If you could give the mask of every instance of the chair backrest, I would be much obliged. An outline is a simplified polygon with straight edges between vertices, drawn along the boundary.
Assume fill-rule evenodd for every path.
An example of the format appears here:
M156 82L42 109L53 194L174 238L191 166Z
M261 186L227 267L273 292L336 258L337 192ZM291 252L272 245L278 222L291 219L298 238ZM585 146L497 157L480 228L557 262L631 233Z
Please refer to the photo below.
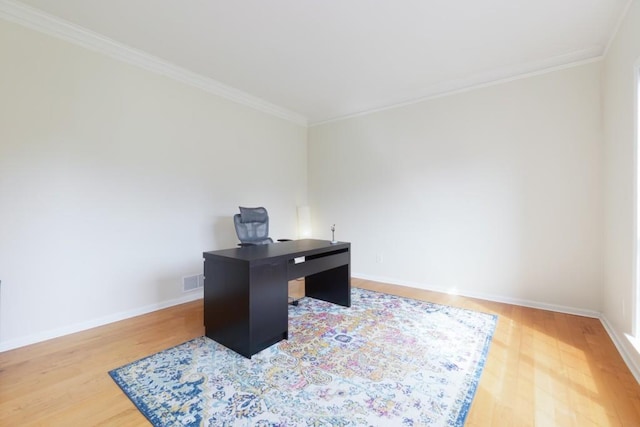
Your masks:
M252 244L256 245L273 243L273 241L269 236L269 219L267 211L264 207L251 208L239 207L240 213L234 215L234 224L237 236L242 244Z

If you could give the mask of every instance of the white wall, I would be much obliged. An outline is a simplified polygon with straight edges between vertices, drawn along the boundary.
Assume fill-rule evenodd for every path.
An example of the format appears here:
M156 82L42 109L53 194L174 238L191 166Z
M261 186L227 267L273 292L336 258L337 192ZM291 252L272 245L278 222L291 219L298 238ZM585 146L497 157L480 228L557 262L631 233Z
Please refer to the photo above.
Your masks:
M623 346L622 351L636 366L636 372L640 372L640 354L626 338L626 334L633 334L633 311L638 309L636 299L634 260L636 231L634 221L635 201L635 158L636 154L635 131L636 123L634 117L637 113L635 106L636 89L635 76L640 65L640 2L634 0L606 56L603 75L604 133L605 221L605 282L603 296L603 314L611 333L615 335Z
M202 272L202 252L235 245L236 239L231 220L239 205L265 205L271 214L271 234L275 237L296 237L296 205L306 203L306 127L299 126L31 30L0 20L0 279L2 283L0 305L0 351L199 296L181 293L181 277Z
M330 224L336 223L336 238L353 242L352 273L357 276L437 290L456 290L463 294L593 314L601 309L602 263L602 178L601 163L602 137L600 90L601 62L595 62L354 118L311 127L309 137L309 193L315 236L327 238Z

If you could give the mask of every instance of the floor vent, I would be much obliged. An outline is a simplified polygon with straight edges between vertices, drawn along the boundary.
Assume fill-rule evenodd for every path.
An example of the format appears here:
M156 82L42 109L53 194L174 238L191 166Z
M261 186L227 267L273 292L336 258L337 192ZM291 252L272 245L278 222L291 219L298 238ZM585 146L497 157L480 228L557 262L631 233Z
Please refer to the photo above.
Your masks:
M204 286L204 278L203 274L197 274L199 275L187 276L183 277L183 292L187 292L190 291L195 290Z

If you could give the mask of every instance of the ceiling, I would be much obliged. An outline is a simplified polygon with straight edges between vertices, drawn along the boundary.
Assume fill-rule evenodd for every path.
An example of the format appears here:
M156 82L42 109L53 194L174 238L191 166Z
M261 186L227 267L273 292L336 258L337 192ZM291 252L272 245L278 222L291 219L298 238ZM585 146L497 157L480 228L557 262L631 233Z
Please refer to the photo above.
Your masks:
M12 4L30 6L179 67L291 113L312 124L385 108L487 83L603 56L631 0L253 0L23 0Z

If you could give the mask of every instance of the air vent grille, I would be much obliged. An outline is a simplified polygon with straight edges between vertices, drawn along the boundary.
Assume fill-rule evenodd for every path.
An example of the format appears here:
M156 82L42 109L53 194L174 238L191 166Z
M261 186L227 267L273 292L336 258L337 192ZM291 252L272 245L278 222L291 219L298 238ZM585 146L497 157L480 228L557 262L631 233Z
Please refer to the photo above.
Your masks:
M203 274L196 274L198 275L187 276L183 277L183 292L187 292L195 290L204 287L204 278Z

